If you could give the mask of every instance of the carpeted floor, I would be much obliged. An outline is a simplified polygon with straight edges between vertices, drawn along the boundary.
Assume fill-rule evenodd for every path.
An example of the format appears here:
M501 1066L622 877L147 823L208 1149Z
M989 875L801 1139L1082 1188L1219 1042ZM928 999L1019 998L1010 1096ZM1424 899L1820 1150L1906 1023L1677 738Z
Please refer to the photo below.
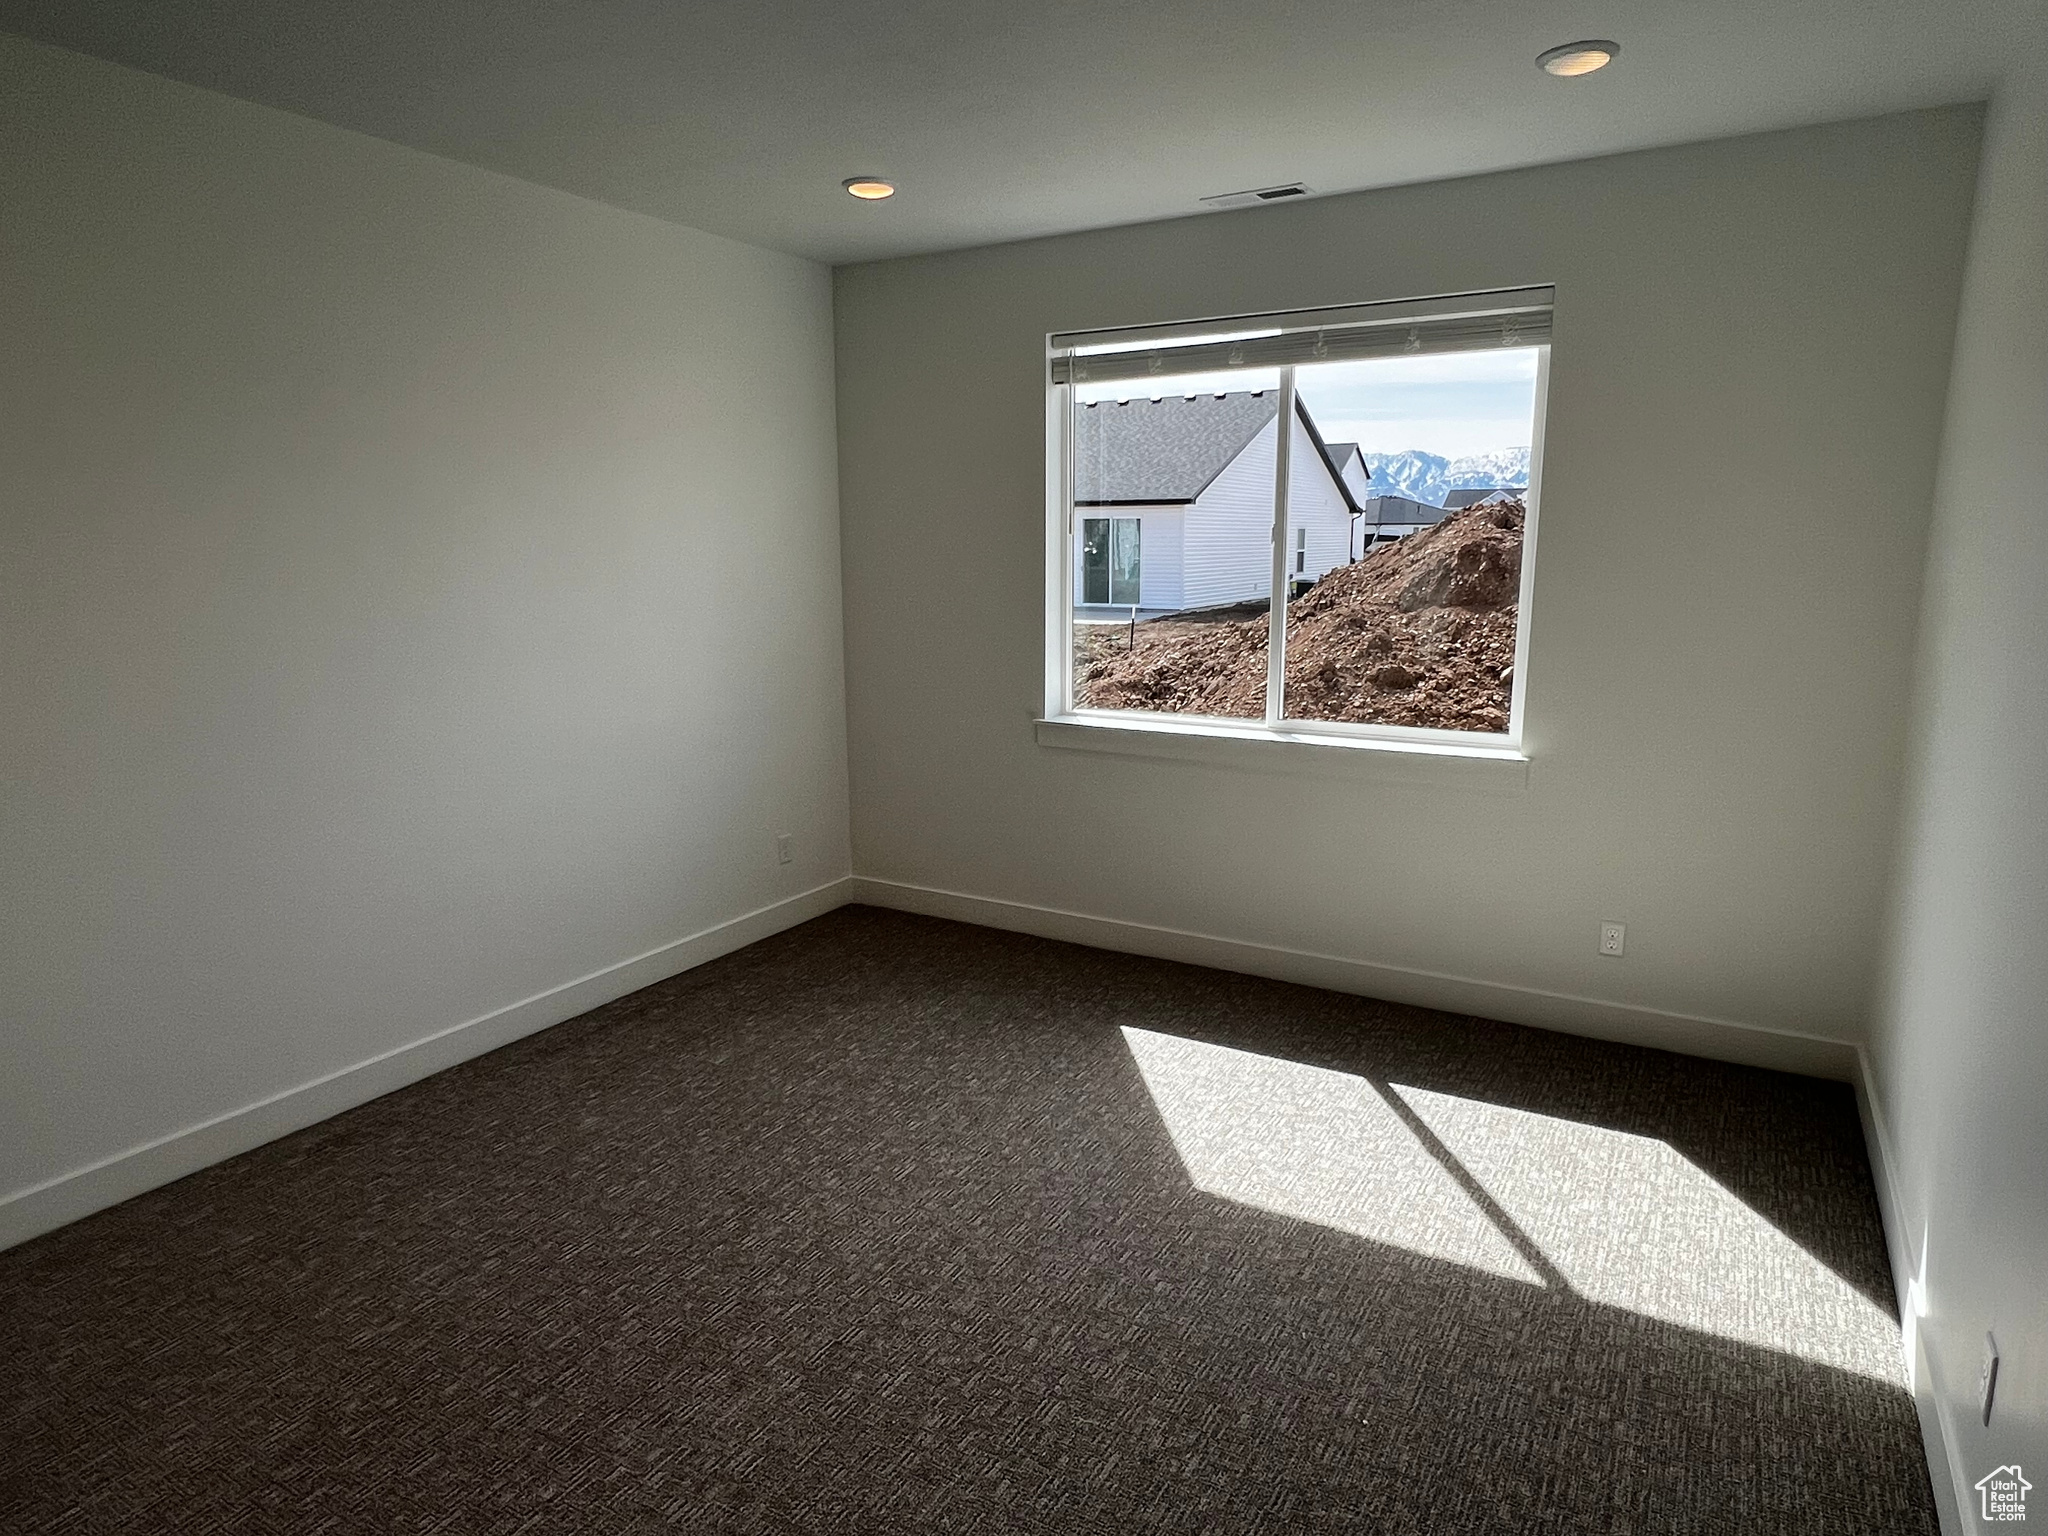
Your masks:
M1879 1223L1850 1093L1839 1086L852 907L0 1256L0 1530L12 1532L1266 1532L1933 1533L1937 1526L1913 1411L1899 1372Z

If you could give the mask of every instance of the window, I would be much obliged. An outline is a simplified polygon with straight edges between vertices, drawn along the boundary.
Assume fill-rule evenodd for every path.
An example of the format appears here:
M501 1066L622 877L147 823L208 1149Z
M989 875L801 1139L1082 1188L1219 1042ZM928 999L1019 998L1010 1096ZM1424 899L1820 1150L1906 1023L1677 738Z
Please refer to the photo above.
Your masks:
M1080 603L1091 606L1138 606L1141 601L1140 555L1141 521L1135 518L1082 518Z
M1048 378L1052 573L1048 609L1048 716L1142 727L1148 719L1242 735L1251 727L1291 739L1393 739L1412 745L1519 746L1552 300L1550 289L1525 290L1050 337Z

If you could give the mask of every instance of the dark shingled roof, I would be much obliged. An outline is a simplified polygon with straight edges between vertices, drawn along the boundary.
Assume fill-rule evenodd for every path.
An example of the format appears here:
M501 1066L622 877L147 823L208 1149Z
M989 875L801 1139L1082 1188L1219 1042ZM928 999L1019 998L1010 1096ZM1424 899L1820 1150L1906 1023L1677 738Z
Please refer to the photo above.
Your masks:
M1107 401L1079 406L1074 413L1073 452L1074 501L1079 504L1128 503L1184 503L1193 501L1275 415L1278 408L1278 391Z
M1487 487L1483 488L1463 488L1449 491L1445 496L1444 509L1452 511L1462 510L1492 499L1520 498L1526 493L1526 487Z
M1373 524L1436 524L1446 516L1446 508L1396 494L1386 494L1369 498L1364 505L1366 516Z

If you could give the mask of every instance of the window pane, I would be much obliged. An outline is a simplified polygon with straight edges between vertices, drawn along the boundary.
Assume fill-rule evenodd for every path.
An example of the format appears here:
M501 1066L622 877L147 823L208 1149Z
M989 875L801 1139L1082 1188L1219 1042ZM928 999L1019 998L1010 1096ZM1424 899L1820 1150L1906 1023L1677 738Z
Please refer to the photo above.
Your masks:
M1082 520L1081 595L1080 601L1087 604L1106 604L1109 600L1110 583L1109 570L1109 519L1090 518Z
M1140 539L1141 521L1136 518L1118 518L1111 521L1111 578L1110 603L1117 605L1139 605L1141 598L1140 565Z
M1074 504L1074 704L1078 707L1262 719L1265 707L1268 603L1272 580L1277 374L1239 371L1223 376L1164 377L1073 388L1071 451Z
M1301 366L1295 373L1301 409L1290 472L1290 579L1283 709L1287 718L1414 726L1491 733L1508 729L1538 349L1516 348Z

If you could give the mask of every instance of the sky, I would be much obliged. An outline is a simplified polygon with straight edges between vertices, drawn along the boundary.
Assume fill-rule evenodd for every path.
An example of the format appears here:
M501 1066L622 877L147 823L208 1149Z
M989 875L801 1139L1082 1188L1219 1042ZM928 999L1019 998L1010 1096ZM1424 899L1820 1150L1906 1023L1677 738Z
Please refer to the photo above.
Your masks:
M1327 441L1356 441L1367 454L1415 449L1451 458L1531 445L1537 349L1500 348L1303 366L1296 369L1297 389ZM1077 396L1081 401L1127 398L1135 394L1186 393L1278 388L1278 370L1237 369L1225 373L1193 374L1167 379L1077 385Z

